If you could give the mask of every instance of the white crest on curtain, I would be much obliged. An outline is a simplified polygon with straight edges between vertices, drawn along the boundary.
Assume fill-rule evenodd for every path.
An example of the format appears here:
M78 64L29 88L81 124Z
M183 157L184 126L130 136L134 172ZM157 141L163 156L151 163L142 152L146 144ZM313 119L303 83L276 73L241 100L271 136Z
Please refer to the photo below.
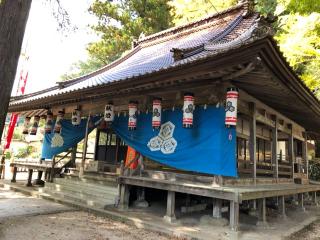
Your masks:
M158 136L154 137L150 139L147 145L151 151L159 151L159 150L164 154L172 154L175 150L177 146L177 142L173 137L175 126L172 122L169 121L163 124L162 123Z
M51 143L51 147L54 148L58 147L62 147L64 143L64 139L63 138L60 134L57 133L56 132L52 138Z

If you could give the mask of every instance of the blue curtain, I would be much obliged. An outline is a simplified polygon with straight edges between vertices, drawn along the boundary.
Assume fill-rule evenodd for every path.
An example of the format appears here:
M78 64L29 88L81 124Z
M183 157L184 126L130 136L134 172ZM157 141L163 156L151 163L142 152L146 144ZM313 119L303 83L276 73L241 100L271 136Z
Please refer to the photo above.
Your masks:
M182 110L177 110L173 111L169 110L163 111L162 116L162 124L160 130L153 130L151 125L152 119L152 114L139 114L137 117L137 130L131 131L128 130L128 116L124 116L116 117L112 126L117 135L121 137L127 144L135 149L143 155L153 160L168 166L178 169L201 173L237 177L236 160L236 133L235 128L226 128L224 123L225 113L224 108L209 107L206 109L199 107L194 111L194 126L190 129L186 129L182 127Z
M82 119L80 125L77 126L73 126L70 120L62 120L62 129L61 134L57 134L53 133L49 134L45 134L42 149L42 158L48 159L52 159L54 155L64 152L73 147L82 140L85 136L87 119ZM88 130L91 132L98 123L101 117L94 117L90 120L94 126Z

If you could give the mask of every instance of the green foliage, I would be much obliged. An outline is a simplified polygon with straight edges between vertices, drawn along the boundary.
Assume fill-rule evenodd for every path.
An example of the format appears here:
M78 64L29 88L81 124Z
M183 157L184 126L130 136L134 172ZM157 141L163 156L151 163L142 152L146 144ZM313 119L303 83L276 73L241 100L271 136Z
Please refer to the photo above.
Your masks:
M88 51L92 59L96 60L100 63L106 64L120 57L122 53L131 48L131 44L134 39L138 39L141 34L147 35L167 29L173 25L172 21L173 17L171 13L172 7L168 4L170 0L134 0L104 1L96 0L88 10L98 18L98 24L91 27L102 37L100 41L92 43L88 46Z
M5 154L5 159L11 159L11 157L12 155L10 151L6 151Z
M290 0L287 6L287 11L291 12L292 13L298 13L301 15L307 15L313 12L315 12L320 13L320 0Z
M87 61L80 61L72 65L68 73L65 73L65 74L61 76L61 80L64 81L76 78L90 73L100 68L105 65L105 64L100 61L96 60L95 60L91 58Z
M277 6L277 0L255 0L255 7L256 11L260 13L262 16L267 17L274 14L276 10Z
M176 0L171 3L175 10L175 16L174 21L175 25L179 25L187 23L193 20L199 19L205 17L206 15L213 14L217 12L228 8L233 5L237 4L237 0L227 0L223 1L211 0L199 0L195 1L189 0Z
M320 181L320 163L316 161L310 161L309 164L309 178L312 180L316 181Z
M23 147L18 149L18 153L14 156L17 158L25 158L31 155L32 153L36 152L36 151L35 147L31 146L25 146L27 147Z
M280 17L279 20L281 28L278 32L275 38L279 44L280 48L290 65L301 77L309 88L319 94L318 89L320 86L319 78L320 74L320 30L320 13L311 13L310 15L302 16L297 13L293 13Z

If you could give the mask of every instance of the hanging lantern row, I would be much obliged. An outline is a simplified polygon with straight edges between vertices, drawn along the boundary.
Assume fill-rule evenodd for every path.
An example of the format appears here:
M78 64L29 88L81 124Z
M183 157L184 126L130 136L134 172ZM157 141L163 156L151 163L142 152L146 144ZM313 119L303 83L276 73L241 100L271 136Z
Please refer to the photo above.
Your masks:
M239 95L238 89L234 87L229 87L231 88L227 88L226 100L225 113L225 126L236 126L237 122L237 103ZM193 128L193 116L195 108L195 103L194 105L195 98L193 93L184 93L183 116L183 128ZM161 125L162 105L162 98L156 98L153 100L152 121L152 129L159 129ZM128 130L136 130L137 124L138 102L134 101L130 101L128 107L129 116L128 121ZM109 123L113 121L115 115L114 110L114 106L112 101L105 106L105 110L104 117L105 122Z
M161 98L157 98L153 100L153 104L152 121L152 125L153 129L159 129L161 125L161 117L162 111L161 113L162 107L162 100Z
M193 114L195 106L194 105L194 94L192 93L185 93L184 96L183 114L183 127L186 128L192 128L193 126Z
M226 99L225 114L225 124L228 126L236 126L237 122L237 103L239 95L238 90L238 89L234 87L231 87L227 89Z

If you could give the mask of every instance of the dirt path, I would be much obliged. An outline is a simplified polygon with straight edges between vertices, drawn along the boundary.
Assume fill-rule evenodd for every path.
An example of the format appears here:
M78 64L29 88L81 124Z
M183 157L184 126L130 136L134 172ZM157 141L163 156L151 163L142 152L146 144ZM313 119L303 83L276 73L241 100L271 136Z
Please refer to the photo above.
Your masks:
M4 188L0 188L0 240L81 240L165 240L174 239L157 233L135 228L126 224L95 216L86 212L81 211L77 211L69 207L53 202L24 195L20 193L14 192Z
M10 218L6 220L2 220L0 226L0 240L31 240L35 239L40 240L68 240L72 239L77 240L164 240L175 239L152 232L140 229L118 222L113 221L105 218L97 217L91 214L84 212L67 212L63 213L44 215Z

